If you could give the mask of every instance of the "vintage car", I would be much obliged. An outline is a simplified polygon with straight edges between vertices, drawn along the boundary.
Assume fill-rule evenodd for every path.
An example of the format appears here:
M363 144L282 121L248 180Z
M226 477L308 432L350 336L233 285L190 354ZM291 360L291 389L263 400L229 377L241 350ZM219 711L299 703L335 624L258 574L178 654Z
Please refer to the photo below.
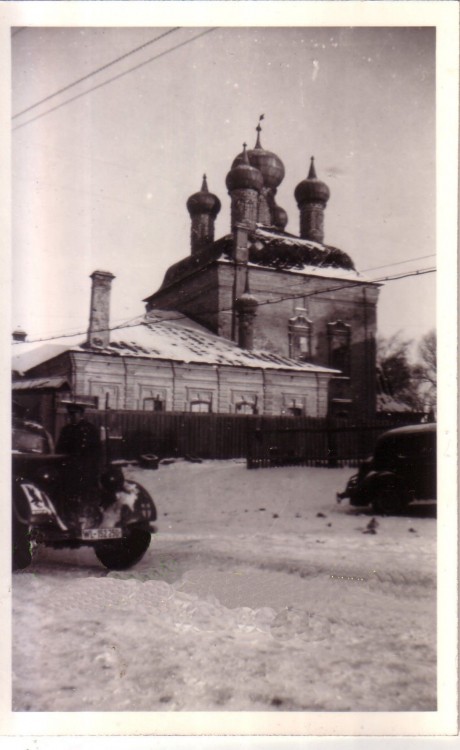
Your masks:
M95 479L92 491L78 498L68 479L75 476L75 458L54 452L52 439L43 427L37 423L23 419L13 418L12 450L13 455L12 504L13 569L23 569L31 563L33 544L42 544L56 548L91 546L101 563L109 569L120 570L128 568L140 560L149 547L157 514L154 502L145 489L136 482L125 480L121 467L110 465Z
M376 514L389 514L401 512L414 500L436 500L436 425L431 423L392 429L382 434L377 440L373 455L360 466L358 473L351 477L344 492L337 493L337 502L348 497L352 506L366 506L370 504Z

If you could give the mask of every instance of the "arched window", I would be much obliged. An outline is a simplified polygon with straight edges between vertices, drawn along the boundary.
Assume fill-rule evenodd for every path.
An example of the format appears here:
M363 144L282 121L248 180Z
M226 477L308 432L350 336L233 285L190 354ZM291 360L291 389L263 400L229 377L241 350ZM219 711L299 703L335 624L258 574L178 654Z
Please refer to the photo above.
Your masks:
M289 356L293 359L304 361L309 361L312 355L311 345L312 331L312 323L307 317L306 311L302 309L297 309L298 314L289 320Z
M351 326L339 320L328 324L327 328L328 336L329 360L329 366L334 369L340 370L344 376L350 376L350 360L351 338Z

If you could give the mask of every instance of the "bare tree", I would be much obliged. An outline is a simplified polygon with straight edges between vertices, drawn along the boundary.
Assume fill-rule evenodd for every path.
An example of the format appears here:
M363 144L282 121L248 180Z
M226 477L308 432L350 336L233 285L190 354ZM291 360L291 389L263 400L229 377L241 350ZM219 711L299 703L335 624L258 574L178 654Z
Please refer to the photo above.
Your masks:
M418 380L420 396L423 400L425 405L425 410L435 411L437 398L437 339L435 330L431 330L421 338L418 348L418 352L419 360L414 368L414 377Z
M413 365L409 362L409 352L413 344L412 340L402 338L400 331L387 338L380 337L377 341L377 362L380 383L385 393L401 403L416 411L422 411L422 403L419 397L419 383L418 378L415 374Z

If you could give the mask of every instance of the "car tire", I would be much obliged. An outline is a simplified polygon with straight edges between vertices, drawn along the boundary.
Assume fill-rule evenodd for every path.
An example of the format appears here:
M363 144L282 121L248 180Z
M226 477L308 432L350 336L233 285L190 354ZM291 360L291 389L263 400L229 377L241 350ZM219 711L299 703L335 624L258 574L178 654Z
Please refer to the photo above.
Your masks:
M373 512L377 515L395 515L403 512L406 508L408 504L408 496L398 479L393 475L389 474L384 476L377 478L373 487L370 493Z
M151 539L151 533L147 529L136 527L126 531L121 539L117 539L98 542L95 546L95 553L100 562L107 568L111 570L124 570L131 567L141 560L149 547Z
M13 512L12 525L12 567L13 571L18 570L22 570L28 567L32 561L32 556L30 548L29 528L27 524L21 523Z

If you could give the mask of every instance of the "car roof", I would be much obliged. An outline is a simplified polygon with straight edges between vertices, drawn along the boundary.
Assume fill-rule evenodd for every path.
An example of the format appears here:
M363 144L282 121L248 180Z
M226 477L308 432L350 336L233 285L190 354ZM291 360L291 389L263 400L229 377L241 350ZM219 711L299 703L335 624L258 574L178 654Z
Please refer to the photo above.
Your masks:
M406 426L392 429L385 432L381 435L379 439L382 439L388 437L394 437L406 435L419 434L436 434L437 425L434 423L425 423L427 424L422 424Z
M24 419L21 417L13 416L12 424L13 428L23 428L28 429L34 432L46 433L46 429L40 423L26 419Z

